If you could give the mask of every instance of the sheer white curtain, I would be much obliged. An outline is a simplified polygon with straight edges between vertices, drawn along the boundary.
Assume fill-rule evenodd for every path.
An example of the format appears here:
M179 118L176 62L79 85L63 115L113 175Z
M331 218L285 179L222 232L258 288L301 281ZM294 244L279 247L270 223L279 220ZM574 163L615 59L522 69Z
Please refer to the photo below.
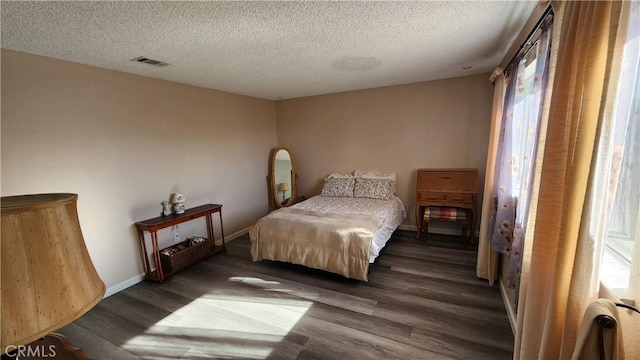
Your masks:
M553 15L547 14L538 29L539 34L529 49L517 55L505 72L506 92L495 166L495 174L490 203L493 207L488 229L491 248L509 256L509 262L507 278L507 285L517 289L521 269L522 255L529 209L532 182L536 158L541 111L547 85L549 66L550 42L552 31Z

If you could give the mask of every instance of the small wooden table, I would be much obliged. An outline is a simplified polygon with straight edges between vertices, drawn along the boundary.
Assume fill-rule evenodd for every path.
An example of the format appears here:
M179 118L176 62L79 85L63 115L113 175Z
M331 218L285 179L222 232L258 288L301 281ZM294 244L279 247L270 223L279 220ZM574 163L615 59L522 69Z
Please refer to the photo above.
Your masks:
M158 246L157 231L172 226L201 217L205 217L208 237L211 241L211 246L209 250L208 256L225 250L225 243L221 209L223 205L217 204L207 204L185 210L184 214L174 214L153 218L135 223L138 233L139 239L141 244L147 279L162 282L165 278L172 274L164 274L162 268L160 258L160 250ZM213 213L219 213L222 241L222 246L215 246L213 226ZM152 250L151 254L155 264L156 270L152 271L145 240L144 231L150 232Z
M477 169L420 169L417 171L416 194L416 202L415 211L417 231L416 238L420 236L422 229L424 210L427 206L453 207L465 209L470 212L469 217L469 222L471 225L471 242L474 243L474 235L476 224L476 209L478 174Z

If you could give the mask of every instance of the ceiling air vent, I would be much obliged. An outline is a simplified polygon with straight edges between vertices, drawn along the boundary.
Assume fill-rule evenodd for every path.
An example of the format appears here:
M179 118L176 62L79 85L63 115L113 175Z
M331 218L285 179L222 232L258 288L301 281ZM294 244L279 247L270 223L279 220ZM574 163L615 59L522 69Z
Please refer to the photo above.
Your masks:
M150 59L146 57L142 56L140 56L135 58L131 59L131 61L148 64L151 65L159 67L166 66L170 64L161 61Z

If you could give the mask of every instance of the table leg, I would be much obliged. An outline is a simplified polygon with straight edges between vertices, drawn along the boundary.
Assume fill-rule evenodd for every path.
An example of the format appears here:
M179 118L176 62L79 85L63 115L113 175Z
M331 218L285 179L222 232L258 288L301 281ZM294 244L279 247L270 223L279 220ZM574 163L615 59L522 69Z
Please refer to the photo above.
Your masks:
M214 252L215 246L215 237L212 224L212 214L208 214L205 218L206 218L206 224L208 237L211 241L210 246L210 254Z
M150 235L151 235L152 247L152 253L156 267L156 271L158 275L158 279L161 283L164 279L164 275L162 269L159 250L158 246L157 233L158 232L151 232Z
M222 213L220 208L219 214L221 230L222 244L223 248L223 252L227 251L226 250L224 235L223 223L222 218Z
M416 235L416 239L419 239L420 237L422 225L422 217L421 211L422 207L421 206L417 204L415 208L415 220L417 231Z
M138 234L142 247L142 251L145 269L146 270L146 274L149 275L151 274L151 271L149 259L147 252L144 235L144 231L138 230Z
M476 212L475 205L474 203L474 207L471 208L471 244L474 245L475 245L475 240L474 236L476 227Z

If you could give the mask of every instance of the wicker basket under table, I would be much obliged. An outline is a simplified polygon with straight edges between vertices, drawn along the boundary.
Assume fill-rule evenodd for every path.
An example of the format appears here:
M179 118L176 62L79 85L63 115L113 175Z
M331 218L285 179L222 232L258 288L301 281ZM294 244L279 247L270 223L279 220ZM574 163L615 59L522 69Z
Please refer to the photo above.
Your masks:
M167 248L160 251L160 257L162 269L165 274L171 274L181 270L212 255L212 242L209 238L204 241L192 246L188 246L190 240L186 240L170 247L171 248L183 248L169 255L164 253Z

